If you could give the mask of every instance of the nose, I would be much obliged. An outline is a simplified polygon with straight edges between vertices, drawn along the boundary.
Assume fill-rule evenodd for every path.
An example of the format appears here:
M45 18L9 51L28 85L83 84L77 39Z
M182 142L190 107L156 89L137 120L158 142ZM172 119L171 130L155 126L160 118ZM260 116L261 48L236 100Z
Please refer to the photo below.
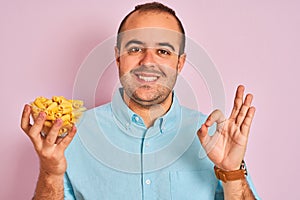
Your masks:
M150 48L147 48L142 55L140 62L140 65L142 65L154 63L154 59L155 53L154 49Z

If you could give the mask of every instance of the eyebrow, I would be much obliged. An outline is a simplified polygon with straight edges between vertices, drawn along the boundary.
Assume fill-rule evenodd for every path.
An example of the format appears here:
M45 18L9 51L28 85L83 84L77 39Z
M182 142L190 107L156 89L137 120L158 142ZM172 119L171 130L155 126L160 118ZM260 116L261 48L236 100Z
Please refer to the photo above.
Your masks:
M145 44L144 42L137 40L134 39L129 41L125 44L125 48L127 48L129 45L134 44L142 45ZM160 46L165 46L171 48L174 52L175 50L174 46L167 42L162 42L157 44Z
M144 43L138 40L131 40L127 42L125 46L126 49L129 45L133 44L137 44L141 45L144 44Z
M170 48L174 51L175 51L175 50L174 46L169 43L165 42L163 43L158 43L160 47L161 46L166 46Z

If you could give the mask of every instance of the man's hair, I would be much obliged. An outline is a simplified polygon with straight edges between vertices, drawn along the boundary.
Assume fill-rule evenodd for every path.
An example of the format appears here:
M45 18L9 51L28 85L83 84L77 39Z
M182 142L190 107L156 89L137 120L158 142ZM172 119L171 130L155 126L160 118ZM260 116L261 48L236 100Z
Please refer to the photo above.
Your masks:
M126 17L122 20L118 29L117 42L117 48L120 49L121 39L120 33L124 32L123 31L123 28L125 23L131 14L138 11L139 12L151 12L149 11L158 12L162 12L167 13L173 16L174 16L177 21L179 28L182 34L182 39L179 51L179 55L183 54L184 53L185 45L185 40L186 40L185 36L185 32L182 24L178 17L176 15L175 11L172 9L160 3L156 2L151 2L153 3L147 3L135 6L135 9L133 10L125 16Z

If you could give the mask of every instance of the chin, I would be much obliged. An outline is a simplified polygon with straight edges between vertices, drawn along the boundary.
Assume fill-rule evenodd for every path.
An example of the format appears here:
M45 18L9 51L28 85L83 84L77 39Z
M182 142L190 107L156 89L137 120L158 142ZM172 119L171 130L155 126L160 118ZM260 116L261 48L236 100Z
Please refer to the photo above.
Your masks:
M169 95L165 94L166 95L162 95L158 94L154 95L154 93L149 93L148 95L142 94L144 95L138 95L136 92L132 97L135 102L143 106L151 106L161 104L166 101L166 100Z

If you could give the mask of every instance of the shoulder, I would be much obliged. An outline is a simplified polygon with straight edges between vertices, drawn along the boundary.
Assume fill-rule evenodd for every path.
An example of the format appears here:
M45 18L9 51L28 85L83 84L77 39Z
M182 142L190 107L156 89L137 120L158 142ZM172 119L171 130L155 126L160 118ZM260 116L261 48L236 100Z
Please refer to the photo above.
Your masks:
M97 113L95 114L100 113L105 113L112 112L111 103L111 102L104 104L93 108L88 110L87 113Z
M96 118L101 116L102 117L108 116L112 113L111 102L104 104L90 109L86 110L82 116L77 126L81 126L84 122L85 123L92 118Z
M188 108L189 107L181 106L181 108L182 120L187 121L187 120L190 121L198 121L198 125L200 125L204 123L207 118L207 115L204 114L200 111Z

